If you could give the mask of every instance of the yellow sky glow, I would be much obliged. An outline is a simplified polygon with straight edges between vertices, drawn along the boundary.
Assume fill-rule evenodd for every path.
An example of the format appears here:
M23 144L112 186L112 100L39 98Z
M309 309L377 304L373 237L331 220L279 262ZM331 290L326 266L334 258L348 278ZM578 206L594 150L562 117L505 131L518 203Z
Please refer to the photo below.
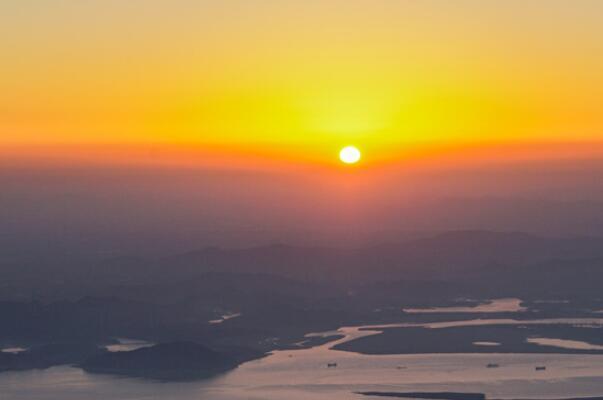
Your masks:
M599 143L603 138L603 30L603 3L594 0L474 1L317 1L130 1L23 1L0 4L0 47L3 51L0 78L0 148L4 153L55 152L59 149L150 146L199 149L223 157L268 157L287 162L332 163L341 146L352 143L362 147L368 161L390 160L431 148L494 145L577 143Z

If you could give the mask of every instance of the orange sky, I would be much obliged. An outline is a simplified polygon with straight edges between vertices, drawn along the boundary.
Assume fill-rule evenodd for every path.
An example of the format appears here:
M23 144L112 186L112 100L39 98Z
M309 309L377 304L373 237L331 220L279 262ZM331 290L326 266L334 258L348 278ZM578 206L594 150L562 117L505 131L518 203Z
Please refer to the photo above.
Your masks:
M59 162L65 160L98 164L129 164L133 163L246 168L291 168L314 169L337 164L338 149L351 143L362 149L365 166L414 162L431 164L558 157L597 157L603 145L603 60L603 3L595 0L473 1L391 1L387 0L231 1L23 1L0 4L0 47L3 51L0 78L0 158L19 163Z

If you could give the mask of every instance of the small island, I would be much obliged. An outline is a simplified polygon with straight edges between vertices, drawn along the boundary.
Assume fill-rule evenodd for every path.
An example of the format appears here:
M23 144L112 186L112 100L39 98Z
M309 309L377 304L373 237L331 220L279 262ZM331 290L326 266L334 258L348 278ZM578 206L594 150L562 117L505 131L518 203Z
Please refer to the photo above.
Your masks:
M85 371L91 373L104 373L163 380L190 380L208 378L235 368L244 362L263 357L264 353L253 350L240 348L217 351L193 342L174 342L158 344L154 346L126 352L110 352L95 356L79 365Z

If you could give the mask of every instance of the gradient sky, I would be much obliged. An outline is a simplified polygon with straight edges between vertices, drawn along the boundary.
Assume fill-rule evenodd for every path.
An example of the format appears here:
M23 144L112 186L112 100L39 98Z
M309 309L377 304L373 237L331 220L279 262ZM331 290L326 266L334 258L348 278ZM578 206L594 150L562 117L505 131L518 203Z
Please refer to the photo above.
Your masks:
M545 152L577 154L598 147L603 137L603 2L595 0L416 1L372 0L331 0L131 1L19 0L0 3L0 153L7 159L79 157L82 161L119 162L171 159L247 168L266 160L313 165L336 163L338 148L351 143L362 148L366 162L398 162L447 149L464 157L506 158L519 147L527 158Z
M234 245L295 241L320 243L330 237L343 244L373 236L396 241L400 232L470 229L520 230L545 234L603 234L603 61L603 1L593 0L474 0L303 0L156 1L152 0L17 0L0 2L0 245L28 250L35 245L74 249L91 245L103 252L121 248L160 249L169 243L182 250L207 244ZM346 167L336 159L340 148L353 143L363 151L362 163Z

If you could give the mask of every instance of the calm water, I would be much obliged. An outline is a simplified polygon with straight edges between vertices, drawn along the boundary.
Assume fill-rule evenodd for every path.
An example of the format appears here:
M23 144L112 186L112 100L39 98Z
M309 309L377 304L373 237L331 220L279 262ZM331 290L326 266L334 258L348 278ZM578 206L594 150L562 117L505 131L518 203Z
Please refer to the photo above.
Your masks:
M537 344L543 346L555 347L560 348L568 349L589 350L603 350L603 346L589 343L583 341L562 339L550 338L528 338L526 342Z
M17 354L22 352L27 351L27 349L23 347L7 347L1 349L0 352L5 353L13 354Z
M521 306L522 300L517 298L502 298L498 299L490 300L482 304L466 307L462 306L458 307L443 307L421 308L408 308L402 309L408 313L493 313L516 312L520 312L527 311L527 308Z
M220 324L230 319L236 318L242 315L241 313L228 313L230 314L226 314L222 315L219 319L216 319L208 321L208 323L213 324Z
M155 343L142 340L123 338L116 338L117 343L105 346L105 349L111 352L130 351L135 350L146 347L150 347L156 344Z
M379 332L374 326L368 332L355 327L347 327L338 331L344 338L308 349L275 352L267 358L247 363L228 373L208 381L185 383L163 383L137 379L87 374L76 368L57 367L42 371L32 371L0 374L0 400L135 400L150 399L173 400L207 399L218 400L312 400L325 399L334 400L370 398L353 394L354 391L376 390L391 391L468 391L483 392L494 398L550 398L592 396L603 395L603 355L512 354L380 355L363 355L329 349L332 344ZM535 371L536 365L546 365L546 371ZM488 363L500 364L500 368L485 368ZM327 368L328 362L337 362L338 368ZM571 323L584 321L571 319Z

